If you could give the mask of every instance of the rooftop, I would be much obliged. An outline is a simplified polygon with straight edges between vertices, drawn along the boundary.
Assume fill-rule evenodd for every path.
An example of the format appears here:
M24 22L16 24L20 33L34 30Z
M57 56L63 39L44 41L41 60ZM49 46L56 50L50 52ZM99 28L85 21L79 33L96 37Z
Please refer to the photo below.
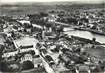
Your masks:
M16 48L19 48L21 46L27 46L36 45L38 42L39 41L32 37L23 37L20 39L12 41L14 42Z

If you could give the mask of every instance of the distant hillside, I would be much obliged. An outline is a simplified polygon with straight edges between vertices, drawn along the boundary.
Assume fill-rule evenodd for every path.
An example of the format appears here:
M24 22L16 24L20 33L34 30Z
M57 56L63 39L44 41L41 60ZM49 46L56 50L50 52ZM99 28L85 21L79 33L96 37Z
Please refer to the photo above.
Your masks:
M105 6L102 4L74 4L70 5L58 5L56 6L58 10L59 9L63 9L68 11L72 10L81 9L86 9L84 10L90 9L101 8L105 8Z
M40 2L36 3L30 3L32 2L28 3L23 3L9 4L5 4L0 6L0 14L15 15L31 14L32 14L36 12L45 12L45 11L53 9L54 10L55 9L59 9L69 11L80 9L89 9L100 8L104 8L104 5L102 4L87 4L81 3L83 4L79 3L67 2L50 2L38 3Z
M20 2L18 3L13 3L5 4L1 4L1 8L2 7L15 6L20 6L33 5L70 5L74 3L72 2L32 2L34 3L30 2Z

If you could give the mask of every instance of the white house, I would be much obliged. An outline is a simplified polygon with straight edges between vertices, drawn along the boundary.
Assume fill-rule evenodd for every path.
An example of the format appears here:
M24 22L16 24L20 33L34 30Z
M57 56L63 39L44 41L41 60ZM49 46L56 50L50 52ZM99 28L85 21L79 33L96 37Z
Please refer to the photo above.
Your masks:
M26 20L19 20L21 21L17 21L20 22L21 24L28 23L26 24L31 24L30 21Z
M21 62L28 61L26 60L32 61L33 59L32 55L30 54L25 54L24 57L21 58Z

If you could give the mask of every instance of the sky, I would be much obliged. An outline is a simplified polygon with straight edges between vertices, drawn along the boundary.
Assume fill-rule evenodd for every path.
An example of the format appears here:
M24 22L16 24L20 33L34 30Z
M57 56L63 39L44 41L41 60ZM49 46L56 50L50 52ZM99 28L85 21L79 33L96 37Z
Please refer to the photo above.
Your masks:
M57 2L55 1L60 2L66 1L73 2L71 1L76 2L74 1L78 2L91 3L99 3L105 1L105 0L0 0L0 3L11 3L24 2Z

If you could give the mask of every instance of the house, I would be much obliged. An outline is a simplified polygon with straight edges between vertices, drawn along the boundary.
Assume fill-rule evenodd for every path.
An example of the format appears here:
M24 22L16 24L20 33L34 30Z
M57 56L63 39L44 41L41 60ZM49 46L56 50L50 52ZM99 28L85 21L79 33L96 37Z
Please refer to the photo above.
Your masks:
M31 61L33 60L33 58L31 54L25 54L21 59L22 64L23 62L28 60Z
M90 27L91 28L95 25L93 24L88 24Z
M53 14L52 14L48 16L48 21L51 22L55 22L57 20L58 16Z
M21 58L21 63L23 63L25 61L31 61L34 65L34 67L38 67L39 64L41 66L43 62L39 55L35 55L33 56L30 54L26 54L22 57Z
M43 29L43 27L39 25L35 24L32 24L32 26L40 29Z
M30 21L26 20L19 20L21 21L17 21L19 22L23 25L25 24L23 23L31 24Z
M18 52L19 51L15 51L13 52L8 52L3 54L2 57L7 58L11 56L15 56Z
M33 61L32 62L34 63L34 67L38 67L39 64L40 66L43 65L43 62L40 56L38 54L37 56L33 56Z
M9 26L5 28L4 27L3 32L7 33L12 31L11 28L12 30L12 26Z

